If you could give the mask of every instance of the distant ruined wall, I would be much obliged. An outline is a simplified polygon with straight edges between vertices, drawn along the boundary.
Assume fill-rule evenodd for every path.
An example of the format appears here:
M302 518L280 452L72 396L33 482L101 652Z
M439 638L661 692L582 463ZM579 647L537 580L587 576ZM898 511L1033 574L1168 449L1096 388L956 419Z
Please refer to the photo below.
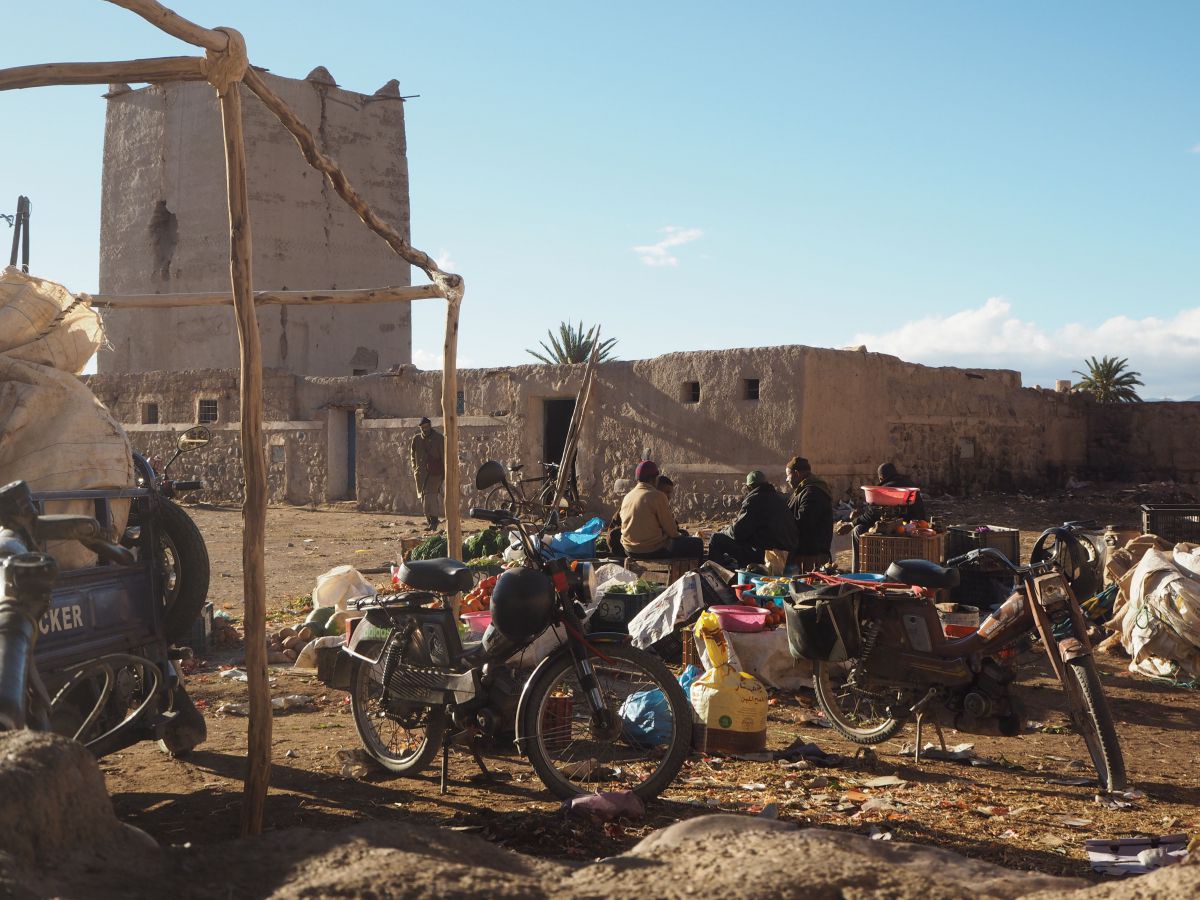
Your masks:
M207 83L170 84L108 94L101 204L100 292L107 294L155 294L230 291L228 220L222 129L216 95ZM302 157L290 134L255 96L243 90L250 214L253 236L253 287L257 290L327 290L409 285L411 268L365 226ZM300 80L261 75L311 129L319 145L337 160L358 192L407 239L411 233L403 101L397 91L371 96L340 89L316 77ZM258 311L264 365L299 374L344 375L381 371L411 361L411 316L408 302L350 306L262 306ZM237 367L238 348L232 307L112 310L102 314L111 346L99 352L98 366L101 373L169 371Z
M602 512L612 508L630 485L636 463L646 451L678 482L675 504L682 516L723 514L737 508L746 471L759 467L781 485L785 461L795 454L806 456L839 496L872 481L877 464L891 460L929 491L973 492L1054 485L1092 473L1103 446L1115 461L1135 445L1120 430L1122 411L1101 409L1082 396L1021 388L1018 372L925 367L880 354L792 346L672 354L648 360L607 362L599 367L590 410L580 435L577 474L582 493ZM423 414L440 427L441 374L404 367L396 372L357 377L300 377L274 369L265 374L271 500L304 504L353 499L361 508L410 513L419 510L408 462L408 446ZM545 400L576 397L585 367L531 365L461 371L460 457L463 508L480 499L473 487L474 470L485 459L524 462L527 478L541 474ZM92 389L130 428L135 447L160 446L196 420L199 397L222 397L214 447L179 461L180 472L194 470L211 483L206 498L240 498L240 460L237 454L237 383L235 371L207 370L177 374L94 375L87 378ZM1144 404L1136 434L1156 435L1171 428L1170 410L1197 404ZM1162 438L1147 438L1147 470L1170 467L1172 457L1196 460L1183 437L1170 438L1181 448L1163 451ZM139 425L147 398L160 402L158 424Z
M1095 405L1090 412L1088 451L1090 475L1099 479L1143 482L1166 480L1200 483L1200 402L1150 402Z

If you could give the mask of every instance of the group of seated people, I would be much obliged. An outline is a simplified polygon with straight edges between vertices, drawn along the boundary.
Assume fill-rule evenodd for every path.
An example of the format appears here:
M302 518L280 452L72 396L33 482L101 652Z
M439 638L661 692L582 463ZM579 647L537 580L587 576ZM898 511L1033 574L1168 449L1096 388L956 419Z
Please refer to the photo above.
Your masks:
M710 538L707 557L730 568L739 569L766 562L769 554L787 571L810 572L830 563L834 524L832 494L828 484L814 473L807 459L795 455L784 468L789 492L783 495L760 469L749 472L744 481L745 496L734 522ZM636 559L705 558L703 539L687 534L677 523L669 505L675 482L660 472L656 462L645 460L636 467L636 484L623 498L618 515L610 523L608 538L611 552ZM838 534L853 531L856 537L868 530L883 513L870 507L853 519L837 523ZM884 463L877 470L877 483L883 486L911 486L892 463ZM908 513L924 518L924 508Z

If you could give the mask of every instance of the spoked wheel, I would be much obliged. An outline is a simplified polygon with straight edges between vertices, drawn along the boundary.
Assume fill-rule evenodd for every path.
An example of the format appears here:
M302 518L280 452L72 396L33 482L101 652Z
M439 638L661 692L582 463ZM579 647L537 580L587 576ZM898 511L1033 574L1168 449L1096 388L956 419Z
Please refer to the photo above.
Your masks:
M382 680L387 648L374 666L356 658L350 676L350 697L355 726L366 752L386 769L398 774L413 774L422 770L439 750L446 725L445 709L416 702L396 699L385 688ZM413 659L410 653L409 664L419 665L423 661ZM418 648L414 639L409 651ZM429 664L426 654L423 663Z
M907 711L910 706L902 692L870 677L857 659L836 663L813 661L813 683L817 701L826 716L837 731L851 741L864 745L878 744L894 736L908 718Z
M1071 719L1075 730L1083 737L1099 779L1101 788L1107 791L1123 791L1126 787L1126 774L1123 756L1109 706L1099 679L1092 657L1082 657L1065 663Z
M600 722L594 721L586 694L580 684L571 654L562 654L529 685L523 713L522 733L528 737L526 748L532 766L551 792L563 799L592 792L631 790L645 800L657 796L676 777L691 746L692 710L683 690L661 660L634 647L605 644L589 657L605 706Z
M497 485L485 494L483 506L487 509L507 512L515 515L520 511L518 502L514 502L508 491L503 485Z

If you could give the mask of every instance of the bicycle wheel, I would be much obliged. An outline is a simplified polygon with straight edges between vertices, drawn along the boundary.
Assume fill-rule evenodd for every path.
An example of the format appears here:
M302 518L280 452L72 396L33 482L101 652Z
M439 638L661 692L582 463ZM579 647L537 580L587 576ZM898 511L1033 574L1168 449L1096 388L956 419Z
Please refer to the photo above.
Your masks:
M382 682L384 661L395 638L395 634L389 637L379 662L373 665L357 658L352 665L350 676L350 694L354 723L367 754L391 772L399 774L414 774L425 768L440 748L446 725L445 708L393 698ZM414 634L403 658L410 665L431 664L418 635Z
M858 659L841 663L813 662L813 684L817 702L835 729L849 740L862 745L874 745L891 738L902 726L909 716L901 711L904 706L903 692L874 681L865 671Z
M1099 778L1101 788L1107 791L1123 791L1126 787L1125 764L1110 709L1097 673L1094 658L1082 657L1066 663L1069 709L1070 718L1075 729L1083 738Z
M497 510L512 513L519 511L519 503L515 503L504 485L496 485L484 495L483 508L491 510Z
M691 747L692 709L681 687L661 660L631 646L605 645L588 656L605 703L608 721L599 725L593 721L585 689L581 687L571 654L563 654L531 683L525 704L522 733L528 736L528 755L534 770L552 793L564 799L597 791L631 790L644 799L654 798L675 779Z

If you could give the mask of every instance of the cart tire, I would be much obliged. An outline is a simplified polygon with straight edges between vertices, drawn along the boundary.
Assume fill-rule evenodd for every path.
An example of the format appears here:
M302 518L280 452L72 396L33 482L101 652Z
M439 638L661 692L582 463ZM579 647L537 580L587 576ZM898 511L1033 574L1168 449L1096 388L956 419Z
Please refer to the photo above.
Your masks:
M157 555L163 583L164 607L164 636L169 643L183 642L189 638L194 624L207 600L210 578L210 562L203 536L194 522L182 508L172 501L160 497L157 513L158 517L156 532L158 541Z

